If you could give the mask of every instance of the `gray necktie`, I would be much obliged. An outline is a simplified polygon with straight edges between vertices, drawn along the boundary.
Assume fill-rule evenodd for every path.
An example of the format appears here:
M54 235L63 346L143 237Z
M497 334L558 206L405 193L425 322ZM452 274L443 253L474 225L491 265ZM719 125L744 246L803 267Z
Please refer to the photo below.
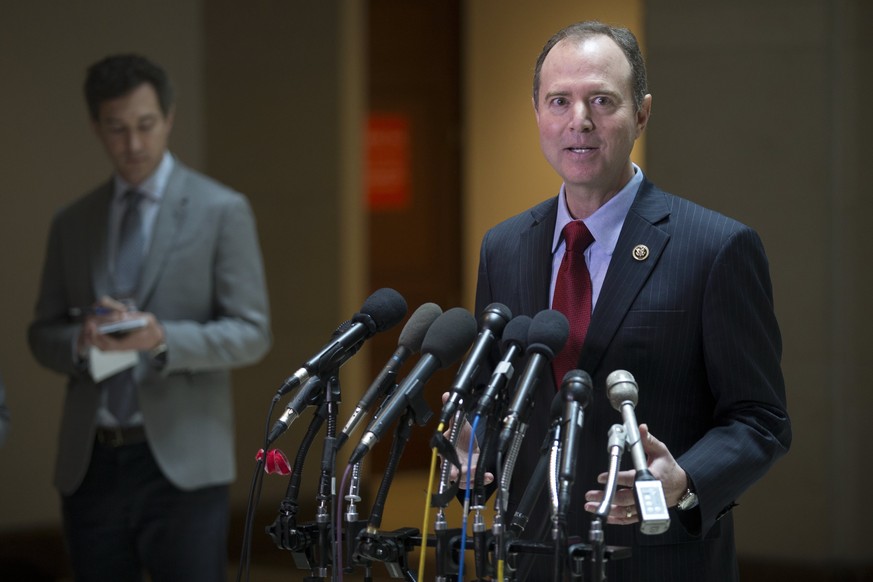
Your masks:
M133 298L137 290L145 254L145 237L139 205L143 197L142 193L131 189L124 193L124 207L119 229L113 274L113 284L115 297L119 299ZM103 383L107 392L107 405L110 411L122 426L126 425L138 408L136 400L136 387L132 369L127 369L106 379Z
M139 206L143 197L142 193L131 189L124 193L124 207L120 225L114 267L114 291L116 298L132 298L137 290L145 251L145 236L142 218Z

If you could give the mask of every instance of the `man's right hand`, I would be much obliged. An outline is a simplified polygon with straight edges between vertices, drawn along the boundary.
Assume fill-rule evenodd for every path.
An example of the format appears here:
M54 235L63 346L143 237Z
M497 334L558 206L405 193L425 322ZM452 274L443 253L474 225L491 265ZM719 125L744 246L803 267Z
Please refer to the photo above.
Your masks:
M465 420L463 425L460 429L455 447L462 469L460 473L454 465L450 466L449 479L453 482L458 482L460 489L467 489L467 477L466 470L469 466L472 472L470 479L472 480L476 473L477 465L480 452L478 444L475 439L470 423ZM494 475L487 471L484 476L484 484L490 484L494 479ZM451 426L449 426L443 434L448 440L451 432ZM442 397L443 405L449 399L449 393L445 392ZM473 439L473 453L471 457L469 456L471 439Z

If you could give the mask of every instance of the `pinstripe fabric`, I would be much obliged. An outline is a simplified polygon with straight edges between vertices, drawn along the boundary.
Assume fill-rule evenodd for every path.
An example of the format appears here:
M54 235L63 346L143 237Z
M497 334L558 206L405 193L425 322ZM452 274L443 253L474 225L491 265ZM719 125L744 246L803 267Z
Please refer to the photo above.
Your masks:
M627 217L608 270L578 365L592 375L595 395L586 410L570 519L572 533L587 541L589 521L582 507L585 490L600 489L595 476L607 469L607 430L621 416L610 406L604 392L605 377L616 368L630 371L641 388L636 416L665 444L692 478L700 499L699 513L674 514L670 531L658 536L642 536L635 527L606 526L606 543L632 547L633 557L608 564L609 581L718 581L738 579L733 534L731 505L789 449L791 433L780 366L781 338L774 314L767 259L756 232L732 219L662 191L645 181ZM492 228L482 240L476 303L477 312L492 301L504 303L516 314L533 315L548 306L551 247L557 204L555 197ZM554 379L549 377L535 391L533 411L512 486L510 512L523 491L545 435ZM649 249L645 260L633 259L633 249L641 244ZM533 568L529 580L549 571L548 561ZM532 516L548 518L546 499ZM537 530L533 522L525 533Z

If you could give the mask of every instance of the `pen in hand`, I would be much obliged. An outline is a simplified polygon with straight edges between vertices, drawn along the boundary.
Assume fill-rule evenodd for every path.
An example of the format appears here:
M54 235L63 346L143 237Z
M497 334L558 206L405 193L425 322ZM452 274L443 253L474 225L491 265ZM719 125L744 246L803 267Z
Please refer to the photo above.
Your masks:
M85 307L73 307L68 310L68 316L72 319L80 319L89 315L102 316L109 315L113 310L107 307L97 305L99 306Z
M91 306L83 307L71 307L68 311L68 316L72 319L82 319L88 316L107 316L116 313L122 313L126 312L137 311L135 302L130 298L117 299L103 295L100 300Z

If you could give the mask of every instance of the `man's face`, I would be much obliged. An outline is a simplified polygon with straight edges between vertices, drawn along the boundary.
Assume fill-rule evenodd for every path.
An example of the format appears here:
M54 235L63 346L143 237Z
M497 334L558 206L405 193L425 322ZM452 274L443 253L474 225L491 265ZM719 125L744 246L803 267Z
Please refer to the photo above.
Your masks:
M92 123L95 133L103 144L117 174L127 182L135 186L141 184L158 166L167 147L168 140L172 127L173 115L172 111L166 116L162 113L156 92L150 84L144 83L124 96L102 102L99 107L98 119Z
M583 41L565 39L552 48L542 66L539 91L539 103L534 103L542 150L546 158L563 180L570 195L610 196L622 187L632 175L630 152L649 119L651 96L647 95L639 112L635 111L632 94L631 67L621 49L609 37L598 35Z

